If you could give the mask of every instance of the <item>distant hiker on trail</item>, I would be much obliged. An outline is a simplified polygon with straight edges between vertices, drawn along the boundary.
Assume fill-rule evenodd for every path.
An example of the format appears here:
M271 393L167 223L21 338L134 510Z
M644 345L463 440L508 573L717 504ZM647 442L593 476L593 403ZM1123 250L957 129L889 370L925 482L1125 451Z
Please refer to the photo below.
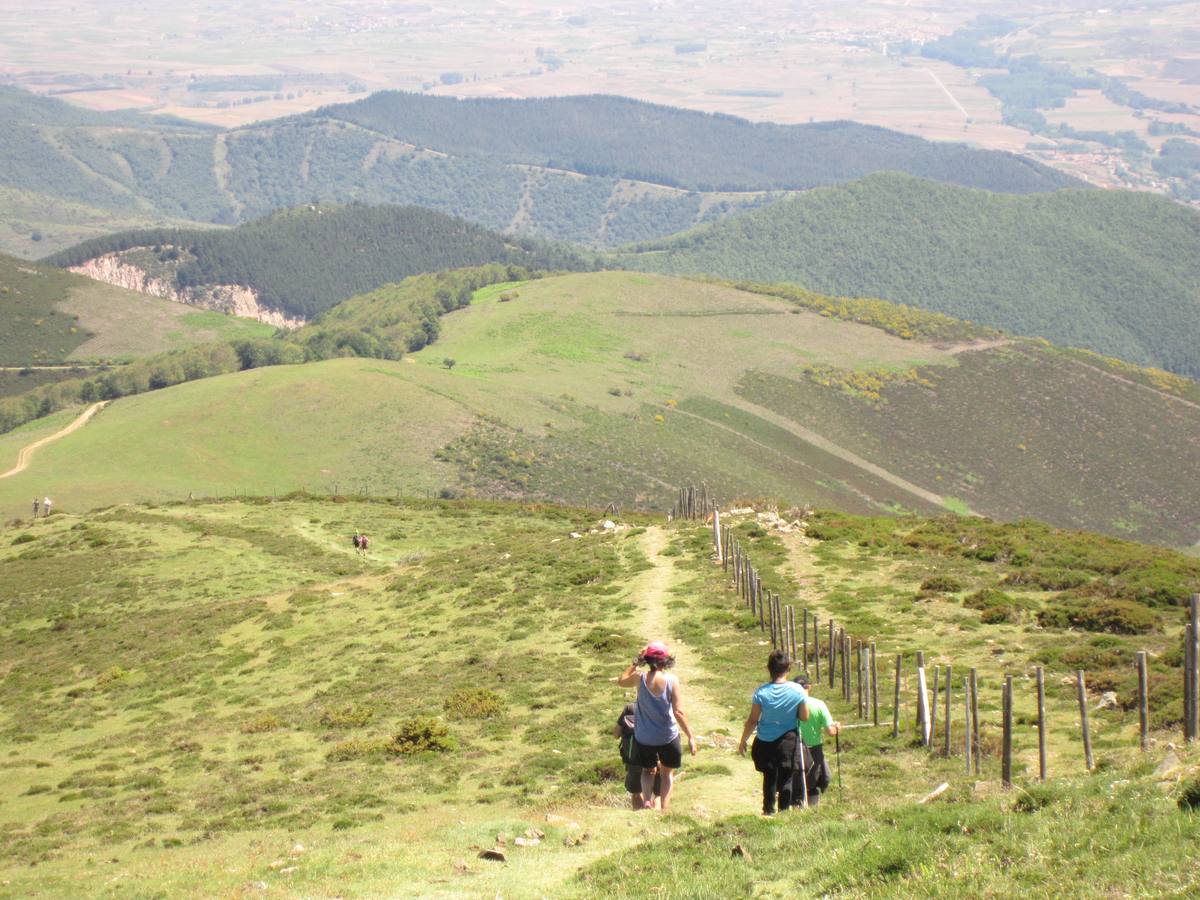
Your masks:
M760 686L752 696L752 703L737 750L744 756L751 733L757 732L751 752L755 767L763 776L763 814L769 816L775 813L777 799L780 812L792 806L794 788L797 784L796 774L804 769L805 752L797 728L797 722L807 720L809 715L806 689L786 679L792 663L784 650L775 650L769 656L767 665L771 681Z
M696 742L683 709L679 679L665 671L676 662L662 642L653 642L630 664L618 679L620 687L637 687L637 695L634 738L637 750L637 758L642 767L641 782L644 808L652 808L654 792L654 773L656 766L660 780L661 809L665 812L669 807L675 772L682 764L680 732L687 736L689 752L695 756ZM639 674L640 665L647 665L648 672Z
M807 787L809 806L816 806L822 793L827 789L831 781L830 769L824 758L822 739L823 732L835 736L840 733L840 723L833 720L830 712L826 704L809 693L806 705L809 710L808 718L799 722L800 734L810 756L804 771ZM810 679L806 672L794 679L806 692L810 692Z
M33 516L35 519L38 517L40 509L40 498L35 497L33 504Z
M357 552L361 555L365 554L368 547L368 540L365 534L362 534L356 531L353 537L353 544Z
M51 512L51 508L52 502L48 496L43 499L42 503L43 509L43 516L48 518Z
M645 808L641 779L643 768L637 755L636 743L634 739L636 716L636 703L627 703L613 728L613 736L619 739L620 756L626 768L625 783L626 790L630 795L632 808L637 811ZM653 800L656 795L661 802L661 779L656 769L653 773Z

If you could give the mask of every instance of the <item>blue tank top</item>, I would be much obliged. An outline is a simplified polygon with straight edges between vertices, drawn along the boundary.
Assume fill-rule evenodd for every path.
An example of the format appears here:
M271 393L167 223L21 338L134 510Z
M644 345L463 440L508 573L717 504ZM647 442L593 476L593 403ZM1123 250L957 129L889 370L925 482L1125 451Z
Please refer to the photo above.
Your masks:
M642 673L638 688L634 738L638 743L647 746L660 746L673 742L679 735L679 729L673 712L672 701L673 688L669 680L662 696L657 698L646 685L646 673Z

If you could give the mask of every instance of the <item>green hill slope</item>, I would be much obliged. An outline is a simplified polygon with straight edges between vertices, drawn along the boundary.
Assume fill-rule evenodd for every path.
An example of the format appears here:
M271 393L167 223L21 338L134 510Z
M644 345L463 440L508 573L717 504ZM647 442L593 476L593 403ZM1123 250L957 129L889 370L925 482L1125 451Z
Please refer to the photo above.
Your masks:
M88 241L47 258L46 263L74 267L113 252L120 261L181 290L219 285L239 285L254 290L259 304L297 318L311 318L349 297L418 273L495 263L545 269L578 269L588 266L581 254L529 240L511 239L468 222L418 207L310 206L281 212L230 230L160 230L127 232Z
M1072 178L1014 156L925 141L881 129L842 123L806 126L762 125L613 98L569 98L551 101L462 101L393 93L318 112L223 131L162 118L84 112L57 101L0 86L0 187L43 194L59 202L113 211L115 221L159 217L230 225L311 202L419 205L501 230L605 246L661 237L772 199L778 191L836 182L886 168L1003 191L1036 191L1077 184Z
M1024 523L1005 527L954 519L859 519L824 512L805 516L806 535L782 532L752 515L729 518L769 587L785 599L878 643L881 663L902 655L900 737L890 737L891 667L879 665L882 728L847 729L838 740L837 783L815 810L758 820L759 778L733 742L769 649L712 559L705 526L667 528L636 517L607 532L580 510L487 503L295 498L118 507L0 527L0 637L7 647L0 689L0 878L14 895L73 896L83 881L118 878L107 892L134 895L430 896L741 896L769 882L778 893L960 896L981 889L998 894L1195 893L1197 872L1179 846L1200 838L1200 820L1179 805L1200 760L1177 736L1180 608L1137 601L1137 635L1030 624L1072 600L1071 591L1011 579L1030 572L1012 555L979 558L977 541L1041 566L1066 559L1084 584L1151 577L1196 578L1199 564L1162 550ZM612 723L630 695L611 680L650 638L669 641L700 751L685 762L669 816L628 810ZM964 775L957 683L949 759L915 744L913 661L919 647L930 666L978 673L982 773ZM1090 711L1097 771L1083 772L1070 671L1086 668L1093 691L1115 689L1121 702ZM1130 656L1139 648L1151 652L1153 745L1142 754L1127 691ZM1004 674L1015 674L1015 790L998 784L999 692ZM1045 667L1050 783L1037 784L1032 688L1022 676L1037 664ZM970 598L1000 585L1019 608L1016 620L983 624ZM841 680L815 688L843 723L866 724L840 696ZM374 538L369 553L355 555L348 537L360 529ZM933 805L917 802L941 781L950 789ZM499 844L504 863L478 856Z
M1189 390L1189 382L1159 385L1139 369L1030 342L941 337L932 323L921 340L821 315L787 300L718 285L608 271L483 288L470 307L442 316L438 341L398 362L358 359L258 369L115 401L82 430L42 450L30 470L0 482L1 508L20 512L33 485L54 484L66 509L128 499L345 486L391 495L399 484L414 489L589 503L653 504L676 483L702 477L733 495L767 495L854 511L960 509L1009 518L1029 516L1181 546L1200 539L1200 487L1177 475L1195 465L1200 416L1196 401L1163 389ZM407 343L425 292L437 292L438 279L423 277L352 300L290 340L334 342L339 330L360 328L375 341Z
M731 278L793 282L827 294L882 297L990 325L1192 375L1200 370L1200 214L1158 197L1121 192L1069 191L1025 197L972 191L896 175L876 175L851 184L820 190L617 256L621 266L673 273L712 273Z
M0 366L46 365L74 361L95 361L145 355L208 341L270 335L273 329L258 322L196 309L105 284L49 266L35 264L0 254Z

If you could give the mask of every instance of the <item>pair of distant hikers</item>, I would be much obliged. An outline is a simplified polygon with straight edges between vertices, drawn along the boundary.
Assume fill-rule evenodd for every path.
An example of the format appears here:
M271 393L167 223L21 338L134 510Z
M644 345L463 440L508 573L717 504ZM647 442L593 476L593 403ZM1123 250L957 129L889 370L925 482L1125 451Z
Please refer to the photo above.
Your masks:
M756 733L750 753L756 768L763 776L763 814L768 816L796 805L815 806L830 782L830 772L823 753L823 733L838 735L841 725L833 720L827 706L809 693L811 684L807 674L802 674L793 681L787 679L793 665L785 651L777 650L770 654L767 665L770 681L760 686L753 694L750 712L745 722L738 748L740 754L745 755L750 734Z

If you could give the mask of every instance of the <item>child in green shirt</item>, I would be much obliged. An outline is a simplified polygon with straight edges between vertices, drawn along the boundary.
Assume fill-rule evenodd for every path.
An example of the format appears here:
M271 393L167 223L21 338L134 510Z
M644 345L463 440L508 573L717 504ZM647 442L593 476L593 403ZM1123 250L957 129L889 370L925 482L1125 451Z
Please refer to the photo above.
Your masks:
M840 723L833 720L827 705L822 701L812 696L809 676L805 673L795 679L808 694L809 715L807 719L799 721L799 729L802 740L808 749L811 762L804 772L807 785L808 803L812 807L818 804L821 793L828 788L831 780L831 774L824 757L822 744L823 734L837 735L840 731Z

